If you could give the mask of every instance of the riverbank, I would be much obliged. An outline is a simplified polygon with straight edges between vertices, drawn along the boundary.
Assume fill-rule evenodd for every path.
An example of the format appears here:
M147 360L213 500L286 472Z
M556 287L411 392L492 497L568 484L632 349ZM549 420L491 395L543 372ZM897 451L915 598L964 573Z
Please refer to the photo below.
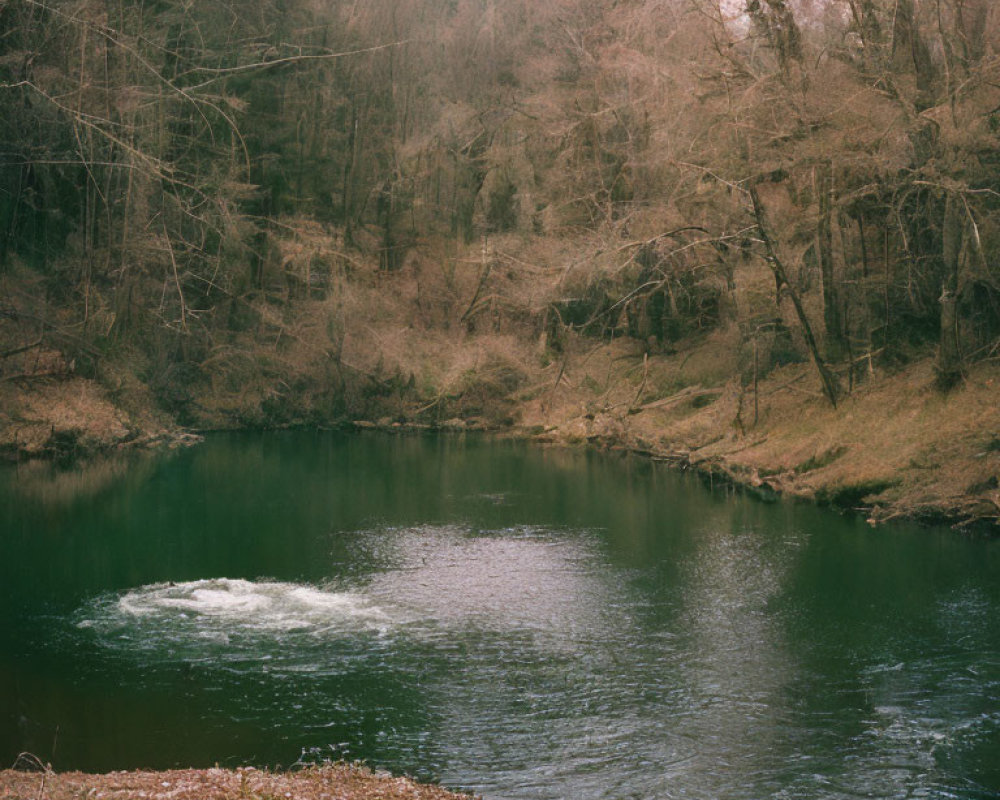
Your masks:
M472 335L454 336L450 347L413 332L409 346L394 353L400 365L410 360L416 373L427 363L465 365L444 370L429 390L381 394L353 414L320 414L297 406L294 393L276 407L274 419L214 413L194 417L192 427L182 428L142 383L121 370L113 392L107 382L68 373L0 383L0 452L9 460L47 458L62 461L125 450L195 444L206 430L300 426L342 426L402 433L484 431L549 443L631 450L741 486L764 498L785 496L861 512L874 524L901 518L997 531L1000 519L1000 363L987 360L969 367L959 385L944 393L935 384L934 360L928 356L890 370L874 367L853 378L842 373L843 397L834 409L822 395L811 364L789 363L747 384L739 378L738 331L724 328L685 342L674 352L649 352L643 343L628 339L599 342L578 336L566 339L558 359L532 357L526 343L505 358L519 370L519 379L506 385L476 364L504 364L501 343ZM201 408L219 408L227 398L209 390L197 399Z
M557 383L525 401L522 426L539 440L629 449L741 486L763 498L790 497L864 513L872 524L904 519L998 530L1000 515L1000 365L985 362L968 371L960 385L945 394L936 388L933 359L925 358L891 373L875 369L843 396L835 409L822 396L811 364L788 364L759 380L756 389L726 378L734 353L724 333L708 337L695 348L656 358L645 358L627 343L608 345L568 358Z
M38 458L67 461L127 450L160 447L171 448L193 444L201 440L200 434L182 428L169 415L158 409L152 401L137 393L127 397L117 396L95 380L69 374L0 383L0 459L19 462Z
M79 773L28 772L9 770L0 771L0 798L15 800L76 800L83 797L110 800L271 800L278 798L297 800L430 800L468 800L469 795L456 794L439 787L381 773L356 765L334 764L291 772L270 772L249 767L231 770L217 768L162 771L115 772L99 775Z

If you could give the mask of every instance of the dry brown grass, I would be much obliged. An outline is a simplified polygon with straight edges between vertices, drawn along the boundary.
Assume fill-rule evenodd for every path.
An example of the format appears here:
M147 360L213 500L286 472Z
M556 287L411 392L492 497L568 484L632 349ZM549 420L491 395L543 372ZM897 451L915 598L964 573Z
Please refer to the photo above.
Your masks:
M821 397L813 368L805 363L779 368L759 383L757 424L753 422L752 387L742 388L734 375L734 339L724 332L717 332L675 355L649 357L645 364L639 347L620 342L585 349L581 343L568 359L558 386L552 383L524 405L523 423L549 440L584 441L635 448L730 476L735 480L782 493L869 511L872 521L904 517L998 524L1000 515L1000 366L988 362L971 368L963 384L946 395L934 388L933 360L926 359L896 374L876 373L833 408Z
M0 386L0 447L30 454L40 454L53 445L52 438L56 431L71 432L80 448L102 448L128 440L132 423L127 414L113 404L105 392L92 381L80 378L64 379L38 379L27 382L11 382Z
M468 797L434 786L417 783L407 778L377 774L366 768L354 765L338 764L296 771L276 773L249 768L233 770L215 769L120 772L96 775L73 772L68 773L0 771L0 798L15 800L78 800L83 797L98 800L248 800L416 800L455 800Z

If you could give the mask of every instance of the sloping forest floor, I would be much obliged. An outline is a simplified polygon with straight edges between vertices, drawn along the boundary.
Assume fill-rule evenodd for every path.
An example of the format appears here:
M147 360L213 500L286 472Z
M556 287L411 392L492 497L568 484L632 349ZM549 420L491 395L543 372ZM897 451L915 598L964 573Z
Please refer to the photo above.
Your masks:
M997 477L1000 472L1000 410L996 400L1000 368L985 365L969 373L961 386L944 395L935 389L933 365L927 358L891 374L873 375L833 408L821 397L809 365L783 366L758 383L756 393L742 389L736 379L720 380L719 370L734 350L723 331L674 356L643 360L623 345L580 354L578 368L568 367L562 378L576 383L573 390L547 393L527 404L521 421L539 426L541 440L586 441L602 446L623 446L744 487L765 499L782 494L866 513L873 524L899 518L967 525L983 522L994 525L1000 515L1000 494ZM612 374L631 369L633 386L624 381L610 391L599 392L599 373Z

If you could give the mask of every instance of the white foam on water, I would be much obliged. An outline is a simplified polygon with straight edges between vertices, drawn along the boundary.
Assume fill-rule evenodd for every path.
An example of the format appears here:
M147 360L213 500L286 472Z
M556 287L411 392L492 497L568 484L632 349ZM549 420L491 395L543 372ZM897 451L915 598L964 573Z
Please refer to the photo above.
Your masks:
M93 627L100 624L161 624L170 623L198 629L277 631L302 631L319 633L339 631L385 631L393 623L389 615L357 593L283 582L217 578L181 583L162 583L149 585L130 591L105 608L104 619L84 619L78 623L78 627Z
M565 649L578 637L588 638L610 628L609 611L617 605L609 587L592 576L590 547L585 539L530 528L474 533L460 526L427 526L363 532L358 541L384 568L373 571L364 587L351 588L273 581L217 578L178 583L157 583L136 588L120 596L100 598L77 614L77 627L92 629L109 644L126 638L130 643L167 641L173 647L225 644L241 650L247 637L280 641L284 647L309 647L305 638L332 639L371 633L437 640L469 627L496 634L528 635L539 647Z

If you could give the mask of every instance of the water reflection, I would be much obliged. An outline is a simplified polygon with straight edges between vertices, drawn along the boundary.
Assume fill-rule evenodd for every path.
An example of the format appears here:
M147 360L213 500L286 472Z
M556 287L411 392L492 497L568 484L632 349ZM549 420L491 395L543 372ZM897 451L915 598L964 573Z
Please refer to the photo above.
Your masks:
M432 620L444 629L459 626L502 632L529 632L552 646L571 647L607 626L607 617L614 605L605 586L594 580L594 554L586 533L578 531L560 533L526 527L475 533L457 526L430 526L421 528L370 532L366 537L372 549L389 568L375 574L366 592L380 604L394 607L416 620Z
M147 479L155 468L157 456L150 453L129 453L94 458L86 462L69 467L48 461L30 461L8 469L17 476L13 482L0 481L0 488L10 488L9 501L36 504L50 512L93 498L113 489L128 480L136 485Z
M786 686L796 666L785 645L784 632L772 606L784 589L786 576L793 567L798 542L786 538L779 547L750 520L720 509L698 528L698 549L688 564L684 607L680 617L687 657L679 663L684 700L675 706L676 732L689 743L688 758L670 770L668 786L698 785L705 796L723 797L743 795L749 786L761 797L778 788L775 780L789 754Z

